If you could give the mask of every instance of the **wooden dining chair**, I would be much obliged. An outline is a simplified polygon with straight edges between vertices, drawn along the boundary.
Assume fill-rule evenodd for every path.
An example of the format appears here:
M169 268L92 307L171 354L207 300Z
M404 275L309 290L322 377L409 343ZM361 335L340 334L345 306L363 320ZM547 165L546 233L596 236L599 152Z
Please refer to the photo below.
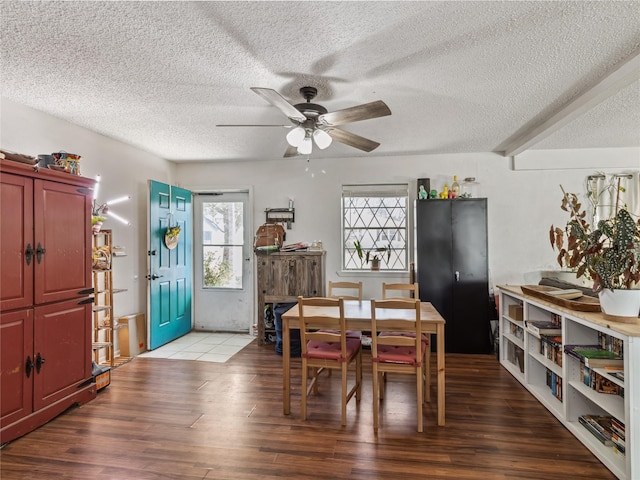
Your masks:
M428 343L422 333L419 300L396 299L376 301L372 299L371 304L372 334L372 345L371 350L373 374L373 420L374 432L378 431L380 402L384 397L387 373L394 373L415 375L416 386L417 418L417 432L423 432L423 404L425 400L425 393L429 388L429 360Z
M337 298L342 298L346 300L362 300L362 281L356 282L348 282L346 281L336 282L328 281L328 297Z
M418 283L382 283L382 299L419 299L419 288ZM395 292L395 294L389 294Z
M306 421L307 411L307 398L311 392L318 394L319 374L325 369L341 371L341 417L342 425L346 427L346 413L347 403L355 394L356 402L360 402L362 379L362 351L360 339L347 337L346 333L344 311L344 300L322 297L307 298L298 297L299 318L302 353L302 365L301 418ZM355 383L348 389L348 374L350 365L355 365ZM310 375L311 382L307 383Z
M328 297L335 298L342 298L345 300L362 300L362 282L336 282L328 281ZM362 332L354 330L347 330L347 337L362 339ZM345 290L352 295L345 295Z

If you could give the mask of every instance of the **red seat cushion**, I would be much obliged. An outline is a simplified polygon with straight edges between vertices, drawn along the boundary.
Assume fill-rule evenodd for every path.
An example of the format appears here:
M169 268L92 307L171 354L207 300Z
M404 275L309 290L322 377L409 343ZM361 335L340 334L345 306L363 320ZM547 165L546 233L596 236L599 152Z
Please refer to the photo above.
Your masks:
M373 358L373 361L384 363L399 363L413 365L419 365L421 362L416 363L416 349L412 346L401 346L379 345L377 350L378 354L378 358Z
M323 342L311 340L307 344L307 351L306 358L334 360L341 360L341 346L340 342ZM361 344L359 339L351 338L346 339L347 358L349 358L359 350Z

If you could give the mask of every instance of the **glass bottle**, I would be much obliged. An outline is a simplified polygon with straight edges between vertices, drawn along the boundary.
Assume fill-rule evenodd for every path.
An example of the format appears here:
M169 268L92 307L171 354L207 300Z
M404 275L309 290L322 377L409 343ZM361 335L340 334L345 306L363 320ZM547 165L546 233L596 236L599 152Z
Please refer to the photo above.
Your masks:
M457 176L455 174L453 177L453 182L451 186L452 198L456 198L460 196L460 186L457 180Z

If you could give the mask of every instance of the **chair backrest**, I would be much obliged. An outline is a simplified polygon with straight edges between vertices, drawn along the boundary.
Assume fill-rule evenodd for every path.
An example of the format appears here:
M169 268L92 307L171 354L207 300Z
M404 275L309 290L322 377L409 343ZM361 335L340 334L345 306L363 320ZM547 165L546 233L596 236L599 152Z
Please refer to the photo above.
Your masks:
M313 297L306 298L299 296L298 301L300 332L302 351L302 355L306 357L307 353L308 342L313 340L321 342L340 342L343 356L346 354L346 334L343 298Z
M378 357L378 347L383 345L394 346L415 346L415 356L414 363L417 364L422 361L424 345L422 335L420 304L420 300L404 299L377 300L371 299L371 305L372 357L375 362ZM385 332L384 335L376 335L380 332Z
M385 299L419 299L419 290L418 283L382 283L382 298ZM393 294L389 295L391 291Z
M342 298L346 300L362 300L362 282L336 282L328 281L328 297L338 298ZM342 290L348 290L348 292L342 292ZM342 294L344 293L350 293L348 294Z

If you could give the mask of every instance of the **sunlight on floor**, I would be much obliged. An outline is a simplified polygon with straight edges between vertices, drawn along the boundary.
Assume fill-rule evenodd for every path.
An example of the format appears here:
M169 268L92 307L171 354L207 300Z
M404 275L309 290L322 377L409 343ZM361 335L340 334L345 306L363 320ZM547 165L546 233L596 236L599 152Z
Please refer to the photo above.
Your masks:
M220 363L224 363L250 343L256 339L256 337L248 334L197 332L192 332L152 351L145 352L139 355L141 357L164 358L184 360L193 360Z

